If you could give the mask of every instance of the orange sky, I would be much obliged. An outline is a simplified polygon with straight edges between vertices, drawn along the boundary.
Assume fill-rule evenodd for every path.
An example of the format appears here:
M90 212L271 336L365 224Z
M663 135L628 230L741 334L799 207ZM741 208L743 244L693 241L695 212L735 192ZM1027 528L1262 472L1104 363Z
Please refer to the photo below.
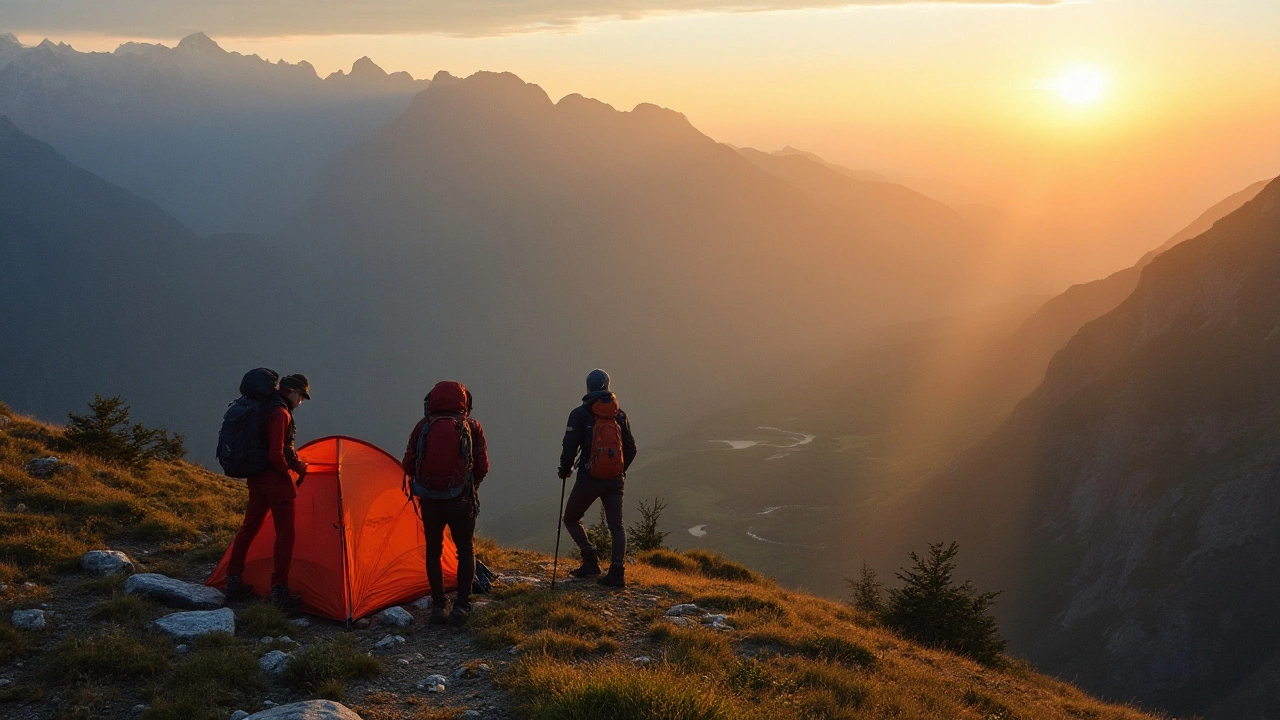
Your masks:
M766 149L794 145L851 167L880 170L945 201L995 204L1007 217L1011 244L1032 250L1047 246L1060 283L1090 279L1133 261L1222 197L1280 171L1280 6L1275 0L1097 0L1044 7L931 3L774 12L669 14L636 20L591 22L551 31L473 37L415 34L261 36L255 32L214 36L225 48L275 59L309 60L324 74L367 54L385 68L428 77L439 69L463 76L480 69L509 70L543 86L554 99L576 91L625 109L650 101L683 112L703 131L720 141ZM1054 78L1077 65L1095 67L1108 85L1095 104L1072 106L1053 88ZM82 49L111 49L124 38L79 30L48 34ZM39 30L14 29L25 43L39 42Z

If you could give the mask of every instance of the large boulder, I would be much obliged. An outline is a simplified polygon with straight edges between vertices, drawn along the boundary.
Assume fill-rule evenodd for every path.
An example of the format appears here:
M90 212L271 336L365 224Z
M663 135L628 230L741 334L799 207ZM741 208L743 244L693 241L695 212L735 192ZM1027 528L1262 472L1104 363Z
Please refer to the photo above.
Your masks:
M80 566L84 571L99 575L132 574L135 568L133 561L123 552L112 550L95 550L87 552L81 559Z
M249 716L246 720L362 720L361 716L340 703L327 700L311 700L273 707Z
M197 610L208 610L222 607L226 600L225 596L219 589L185 582L159 574L151 573L142 573L130 577L126 582L125 590L128 594L141 595L170 607Z
M179 639L190 640L207 633L220 633L235 635L235 616L233 611L227 607L218 610L177 612L159 618L154 623L163 631Z

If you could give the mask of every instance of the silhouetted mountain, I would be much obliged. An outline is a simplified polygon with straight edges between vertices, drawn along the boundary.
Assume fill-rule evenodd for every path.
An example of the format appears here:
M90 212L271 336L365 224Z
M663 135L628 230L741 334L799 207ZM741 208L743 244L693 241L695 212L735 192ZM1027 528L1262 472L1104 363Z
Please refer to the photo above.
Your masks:
M112 53L81 53L66 45L46 41L35 47L22 47L12 35L0 35L0 110L34 136L52 144L78 165L156 202L201 233L276 230L315 189L317 178L336 153L404 110L413 95L428 85L403 73L388 74L363 57L348 75L320 80L310 63L273 62L224 50L206 35L197 32L170 48L159 44L125 43Z
M340 353L343 377L395 377L397 382L375 387L353 384L334 407L367 407L376 440L395 444L420 408L405 388L427 388L437 376L454 375L476 386L477 410L506 442L498 448L500 475L521 477L555 460L560 420L578 399L585 372L598 364L616 374L624 403L646 430L647 443L670 434L744 386L764 381L785 361L795 373L820 365L837 339L859 325L935 314L965 290L964 273L981 255L980 239L946 207L901 187L849 181L847 208L823 202L756 168L733 150L699 133L681 114L643 103L628 113L574 94L553 103L541 89L509 74L480 73L462 80L441 73L400 118L340 158L328 180L287 234L282 252L299 258L305 283L296 292L308 315L297 323L297 346L308 358ZM495 494L494 506L545 493L546 486L521 484Z
M1000 605L1013 647L1055 673L1075 677L1097 692L1159 704L1176 712L1211 712L1215 717L1280 717L1272 687L1280 646L1280 621L1271 610L1280 600L1280 488L1275 475L1280 463L1280 380L1275 372L1280 349L1280 181L1273 181L1250 201L1200 235L1158 254L1143 270L1136 289L1118 307L1083 327L1053 359L1043 382L989 438L969 452L917 499L929 507L924 524L938 537L959 538L983 582L1008 589Z
M254 332L258 322L249 312L271 272L255 270L253 259L263 257L261 245L251 240L204 242L158 207L71 164L49 146L21 132L9 119L0 115L0 322L5 340L0 345L0 392L19 405L55 417L81 407L96 394L124 394L139 409L190 434L190 409L215 407L226 402L227 388L209 387L208 376L226 368L238 368L255 355ZM204 446L193 434L193 449Z

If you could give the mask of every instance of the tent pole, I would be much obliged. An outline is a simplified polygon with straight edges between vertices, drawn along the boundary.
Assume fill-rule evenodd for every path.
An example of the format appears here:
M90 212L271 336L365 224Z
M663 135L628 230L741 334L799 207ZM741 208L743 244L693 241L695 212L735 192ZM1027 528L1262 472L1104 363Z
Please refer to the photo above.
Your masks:
M342 455L342 439L338 438L336 444L336 461L335 477L337 485L338 507L338 523L341 541L342 564L344 595L344 602L346 610L346 626L349 631L353 623L352 591L350 585L350 571L348 557L347 537L341 477Z

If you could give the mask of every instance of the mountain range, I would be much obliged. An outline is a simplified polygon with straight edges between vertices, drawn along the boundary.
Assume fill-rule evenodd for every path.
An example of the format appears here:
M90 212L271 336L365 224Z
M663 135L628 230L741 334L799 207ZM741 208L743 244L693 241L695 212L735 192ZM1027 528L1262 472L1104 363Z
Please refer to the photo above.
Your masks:
M170 48L159 44L125 43L113 52L78 52L70 45L48 41L26 48L12 35L0 35L0 110L26 132L54 146L76 164L157 203L201 235L229 232L269 233L278 230L314 190L323 171L336 153L397 115L427 83L402 72L388 74L367 58L357 60L349 74L340 71L321 80L310 63L269 62L257 56L225 51L203 33L195 33Z

